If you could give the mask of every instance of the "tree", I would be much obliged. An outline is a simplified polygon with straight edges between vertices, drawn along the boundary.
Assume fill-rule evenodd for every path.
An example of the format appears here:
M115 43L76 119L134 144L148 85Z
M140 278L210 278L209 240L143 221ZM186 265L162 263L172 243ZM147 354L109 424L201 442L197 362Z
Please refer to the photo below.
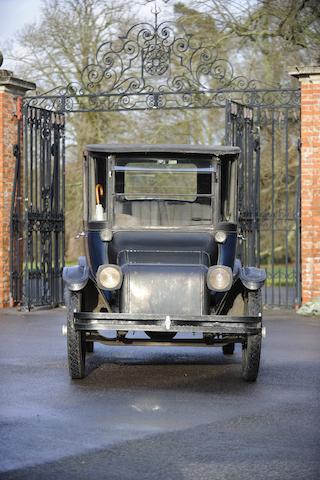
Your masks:
M41 19L39 24L34 23L25 27L18 36L19 48L11 55L17 62L17 73L36 82L38 90L45 92L53 89L55 93L64 92L68 85L81 85L83 69L88 65L94 63L97 49L106 40L121 34L125 29L132 14L125 0L65 0L44 0ZM81 244L74 241L74 235L82 229L82 218L79 214L79 208L82 204L82 170L81 165L82 151L85 144L105 141L107 134L118 131L123 127L123 119L121 115L87 113L80 116L76 115L68 115L67 122L68 133L67 138L66 191L66 219L67 229L66 234L67 256L74 259L81 251Z
M247 69L249 75L271 83L281 84L283 81L290 82L285 70L290 65L305 63L320 63L320 3L316 0L227 0L194 0L190 2L197 14L208 15L214 19L216 28L219 32L217 45L230 44L235 51L242 52L242 67ZM180 10L184 8L183 4L178 4L175 8Z

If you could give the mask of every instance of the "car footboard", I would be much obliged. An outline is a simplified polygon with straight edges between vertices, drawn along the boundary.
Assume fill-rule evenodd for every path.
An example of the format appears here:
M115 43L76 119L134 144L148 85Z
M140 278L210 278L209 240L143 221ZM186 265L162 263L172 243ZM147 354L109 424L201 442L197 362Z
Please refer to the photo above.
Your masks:
M180 315L148 314L111 313L105 312L75 312L75 329L89 331L106 330L145 331L192 332L205 332L215 334L242 335L252 335L261 333L262 325L262 319L258 316L239 316L205 315L196 316Z

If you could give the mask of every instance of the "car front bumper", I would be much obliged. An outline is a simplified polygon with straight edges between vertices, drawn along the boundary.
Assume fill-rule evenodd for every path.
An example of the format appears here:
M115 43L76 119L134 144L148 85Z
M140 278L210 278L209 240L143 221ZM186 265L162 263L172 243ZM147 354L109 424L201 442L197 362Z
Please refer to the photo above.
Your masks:
M251 335L260 334L262 329L262 317L242 316L206 315L194 316L185 315L145 314L111 313L74 312L75 324L75 329L87 331L108 330L140 331L195 332L204 332L216 335Z

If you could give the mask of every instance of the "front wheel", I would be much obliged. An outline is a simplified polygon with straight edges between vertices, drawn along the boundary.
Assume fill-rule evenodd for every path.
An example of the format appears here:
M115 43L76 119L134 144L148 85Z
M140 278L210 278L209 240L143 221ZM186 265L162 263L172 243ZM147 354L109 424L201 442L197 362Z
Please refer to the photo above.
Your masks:
M261 342L262 338L260 333L256 335L249 335L243 345L242 360L242 376L245 381L252 382L256 381L258 375L260 362L261 350ZM252 292L248 292L246 300L246 314L249 316L257 316L262 313L262 308L261 289Z
M67 340L68 362L69 371L71 379L82 379L85 375L85 363L86 349L85 332L77 331L74 324L74 312L80 311L81 307L81 294L78 292L74 292L70 291L67 300Z
M259 369L261 349L261 335L251 335L253 336L248 336L247 340L243 347L242 362L242 376L245 381L252 382L256 381L258 375Z

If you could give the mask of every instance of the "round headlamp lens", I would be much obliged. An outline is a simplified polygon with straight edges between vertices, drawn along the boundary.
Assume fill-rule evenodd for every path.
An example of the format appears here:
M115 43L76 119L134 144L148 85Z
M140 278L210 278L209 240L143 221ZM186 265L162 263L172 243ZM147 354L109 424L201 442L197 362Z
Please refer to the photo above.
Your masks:
M117 266L113 266L107 265L109 266L100 266L97 273L97 278L99 285L104 289L110 290L114 290L120 288L122 281L122 274L121 269Z
M215 266L217 267L210 268L208 272L207 279L207 284L209 289L216 291L227 291L231 288L232 284L232 272L229 267L221 266Z
M227 235L225 231L220 230L216 232L214 236L216 242L219 243L224 243L226 241L227 237Z

